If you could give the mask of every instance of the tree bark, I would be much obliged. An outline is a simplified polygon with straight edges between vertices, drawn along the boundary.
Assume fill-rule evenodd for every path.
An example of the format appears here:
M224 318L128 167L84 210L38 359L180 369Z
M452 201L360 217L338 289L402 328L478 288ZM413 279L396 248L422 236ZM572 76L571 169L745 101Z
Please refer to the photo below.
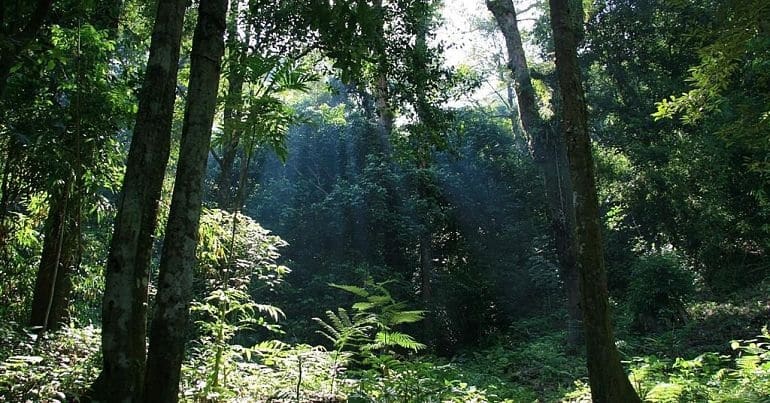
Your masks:
M232 212L234 208L232 204L234 200L234 165L240 143L241 128L240 123L243 105L243 98L242 93L245 81L245 70L242 64L247 50L246 45L240 42L238 38L237 7L231 10L231 19L228 23L227 33L228 68L227 72L228 84L227 94L224 103L223 121L224 139L221 149L221 157L218 162L220 170L217 180L217 204L221 209Z
M377 29L382 42L378 57L378 68L374 91L375 106L378 116L384 150L388 153L390 148L389 137L393 129L395 116L392 108L390 104L390 93L387 73L388 65L387 56L385 48L385 10L383 4L383 0L375 0L374 7L380 14L380 20Z
M432 241L433 237L434 223L432 218L434 211L439 208L436 203L431 191L433 179L430 172L431 156L431 147L430 140L425 137L418 139L417 184L416 182L418 196L425 204L426 208L422 213L421 219L423 227L419 236L419 249L421 292L423 303L427 308L431 306L434 251ZM428 51L427 37L430 15L425 15L420 18L415 25L415 45L412 63L416 71L425 71L428 67ZM415 110L421 123L425 128L424 133L435 129L428 126L433 123L431 118L432 106L426 96L427 90L427 75L417 77L415 84L416 95ZM432 316L427 316L426 321L428 328L432 330L433 324Z
M42 331L59 329L66 319L70 293L72 287L71 276L74 269L78 266L81 254L79 250L79 220L75 213L79 207L74 204L80 202L79 197L71 197L69 189L63 189L52 194L44 235L44 243L39 268L37 273L30 318L30 326L40 327Z
M93 386L94 397L100 401L133 402L141 400L145 368L147 305L150 261L159 203L166 166L168 162L180 47L186 0L165 0L159 2L151 41L150 52L132 140L110 248L105 275L106 279L102 310L102 343L103 363L102 372Z
M221 62L224 51L224 34L226 22L227 0L201 0L198 11L198 19L193 42L189 88L182 132L180 153L170 211L160 264L158 289L150 336L145 387L145 402L177 402L181 367L184 356L185 335L192 292L193 267L196 263L196 250L203 192L203 180L205 175L220 76Z
M508 56L508 66L512 73L521 126L528 140L530 153L543 175L545 195L551 228L555 243L561 278L564 283L567 305L567 344L574 351L582 342L580 301L576 258L577 252L575 237L574 207L572 199L572 182L569 174L565 138L555 131L540 115L526 57L517 23L517 14L512 0L486 0L487 8L492 12L505 39Z
M40 326L42 331L59 329L66 318L72 286L71 281L72 274L76 271L82 258L81 235L81 207L85 202L83 168L93 164L93 153L82 153L83 134L80 129L83 125L81 121L82 112L80 107L81 77L79 66L76 76L75 102L71 106L75 121L74 144L72 148L76 150L74 180L69 177L61 178L65 184L63 189L55 190L49 193L50 204L45 233L42 253L34 290L30 321L30 326ZM108 30L108 37L113 40L117 34L120 11L122 7L122 0L113 0L104 2L94 10L90 20L95 29ZM69 182L74 182L74 188L69 188Z
M432 234L429 229L425 229L424 232L420 236L420 246L419 250L420 259L421 297L426 307L429 306L432 300L432 288L433 266Z
M586 340L589 377L593 401L597 403L641 402L622 367L619 353L614 343L608 300L607 283L602 247L601 228L592 154L587 121L587 109L576 48L582 39L582 4L580 0L549 0L556 55L556 67L563 105L563 119L574 191L576 218L576 233L584 325Z

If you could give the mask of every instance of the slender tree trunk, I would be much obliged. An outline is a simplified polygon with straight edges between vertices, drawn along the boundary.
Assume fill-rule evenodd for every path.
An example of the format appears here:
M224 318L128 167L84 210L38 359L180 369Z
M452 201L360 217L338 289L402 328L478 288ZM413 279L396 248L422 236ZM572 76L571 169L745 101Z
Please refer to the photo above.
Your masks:
M233 211L234 207L231 205L234 199L233 172L236 158L240 143L241 126L240 128L241 111L243 107L243 98L242 93L245 81L245 67L241 65L246 52L245 45L240 42L238 38L237 7L231 7L231 17L228 23L227 33L228 67L227 71L228 87L224 105L223 121L224 131L224 143L221 148L221 157L219 161L220 172L217 178L217 203L219 207L227 211Z
M487 0L486 5L494 16L505 38L510 68L513 76L521 125L528 138L530 153L543 175L546 200L552 233L554 238L561 277L564 285L567 302L567 343L574 351L582 342L580 302L576 259L577 253L575 237L574 206L572 200L572 182L569 174L565 140L540 116L526 57L517 23L517 16L512 0Z
M375 90L375 104L379 119L379 124L384 134L385 135L389 136L393 129L394 123L394 114L390 106L389 97L388 79L385 72L381 72L377 78Z
M4 261L6 257L6 245L10 242L10 237L12 224L10 219L8 219L8 215L11 196L10 193L11 171L11 157L12 144L9 139L3 144L2 155L3 160L2 171L2 179L0 179L0 262ZM0 112L0 120L3 116L3 112Z
M432 287L433 265L432 235L429 230L426 229L423 234L420 235L420 263L421 293L421 297L424 303L428 306L432 300Z
M381 46L378 50L378 74L375 79L373 91L370 95L363 84L361 91L365 113L367 116L376 114L378 123L377 144L383 160L388 162L382 166L391 169L394 163L391 157L392 151L391 136L395 121L395 114L391 105L388 75L388 63L385 42L385 11L382 0L375 0L374 5L376 9L380 14L377 29L381 41ZM398 251L399 245L397 232L391 225L384 228L380 227L383 241L383 262L390 267L399 267L407 263ZM388 211L398 211L401 196L396 188L396 184L386 178L383 183L386 193L386 205Z
M577 242L575 238L575 209L572 197L573 191L564 137L548 129L546 141L538 146L547 149L539 151L539 164L543 174L546 199L551 228L555 244L560 276L563 282L567 305L567 344L571 351L576 352L583 343L582 316L580 305L579 276L577 262Z
M43 250L35 284L30 320L30 326L40 326L42 331L59 329L66 319L70 292L72 288L71 277L73 270L78 266L81 254L79 250L79 221L75 213L78 209L79 198L71 197L69 189L64 189L52 194L48 217L46 221Z
M379 49L378 62L378 74L376 78L374 91L375 105L379 120L379 124L382 131L382 141L385 143L384 148L388 153L390 148L389 141L389 137L393 129L395 116L392 108L390 104L390 93L387 73L388 65L384 42L385 30L385 12L383 4L383 0L375 0L374 8L380 13L381 19L377 28L379 34L382 39L382 49Z
M422 200L426 207L422 213L421 219L423 227L419 235L419 251L420 283L421 298L423 303L428 310L431 307L433 298L432 293L432 281L434 268L433 231L434 224L431 218L433 211L439 208L434 201L430 190L432 179L429 171L429 167L427 161L421 161L418 166L417 189L418 197ZM433 321L433 317L429 315L426 318L427 327L432 330Z
M71 278L74 271L78 269L81 258L81 206L85 203L83 169L93 164L93 153L83 153L82 141L80 100L81 84L79 54L76 59L77 71L75 75L77 83L72 106L72 113L75 117L74 147L76 151L74 187L51 192L49 196L51 200L44 239L43 248L34 291L30 322L30 326L40 326L43 331L57 329L63 325L69 306L70 293L72 289ZM116 36L122 0L104 1L95 11L91 20L94 27L100 30L108 30L108 36L111 40ZM65 178L63 182L70 182L70 178Z
M439 209L433 189L434 179L430 171L432 158L431 154L432 142L428 136L424 136L418 139L417 184L417 190L418 196L423 202L426 207L422 213L421 219L423 227L419 237L419 248L421 292L422 301L426 309L431 310L433 305L433 296L432 281L434 274L434 258L433 239L435 224L433 217L435 212ZM414 106L424 133L428 133L437 129L431 125L435 123L434 116L435 108L427 97L428 74L418 75L415 83L416 95L416 101ZM416 24L415 31L415 46L412 63L416 70L425 72L428 68L429 48L427 42L427 37L431 15L422 16ZM425 328L432 334L436 334L436 325L435 312L431 311L425 318Z
M574 186L575 207L577 218L576 236L578 243L578 259L589 376L593 402L599 403L641 402L630 383L620 361L620 355L615 345L610 317L606 275L602 248L601 229L590 139L588 129L586 103L576 49L582 37L582 4L580 0L549 0L556 55L556 66L563 104L563 123L566 134L571 175Z
M148 285L153 240L162 185L169 154L171 128L173 116L180 47L186 0L159 0L144 83L140 96L136 123L127 162L127 166L105 273L106 280L102 311L102 342L103 364L102 372L93 387L94 397L102 401L119 402L135 402L142 398L146 352L146 332Z
M160 264L158 289L155 312L151 327L145 387L146 402L177 402L181 366L184 356L185 334L189 313L189 306L192 296L193 267L196 263L195 254L197 243L207 157L210 145L211 132L216 107L222 57L224 52L224 34L226 22L227 0L201 0L198 11L198 20L193 41L188 99L183 124L180 153L170 211Z

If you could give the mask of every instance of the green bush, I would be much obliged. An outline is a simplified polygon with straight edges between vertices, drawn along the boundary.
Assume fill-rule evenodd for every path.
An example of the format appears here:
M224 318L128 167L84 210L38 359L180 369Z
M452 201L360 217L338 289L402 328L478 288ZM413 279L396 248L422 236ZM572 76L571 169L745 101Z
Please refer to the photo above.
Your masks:
M734 356L726 356L711 352L702 354L692 359L677 358L673 360L650 357L638 358L633 361L630 378L639 393L646 401L663 403L694 402L767 402L770 395L770 337L766 327L757 339L731 342Z
M89 386L98 374L101 357L99 353L99 330L91 326L80 328L66 327L54 333L47 333L41 336L24 330L15 330L4 325L0 330L4 342L1 346L2 362L0 362L0 402L51 401L69 401L82 394Z
M277 263L279 256L278 249L287 244L279 237L271 234L248 216L236 215L217 209L205 209L201 217L200 240L197 251L199 263L197 276L199 284L191 308L199 337L191 342L191 364L183 368L183 397L197 400L222 401L239 395L238 381L243 379L239 365L250 361L251 348L242 345L252 345L259 327L270 331L281 332L277 322L286 316L280 309L271 305L256 303L253 298L257 293L264 299L264 291L269 291L281 284L289 269Z
M685 268L680 258L674 252L663 252L645 255L632 264L631 271L632 276L626 302L629 310L633 317L632 326L639 330L649 331L657 329L662 326L669 328L686 319L685 302L691 299L694 293L694 275Z
M40 195L34 195L26 204L27 214L12 212L0 218L0 317L7 321L24 322L28 317L34 287L36 268L38 267L43 244L43 236L40 230L45 220L48 210L44 197Z

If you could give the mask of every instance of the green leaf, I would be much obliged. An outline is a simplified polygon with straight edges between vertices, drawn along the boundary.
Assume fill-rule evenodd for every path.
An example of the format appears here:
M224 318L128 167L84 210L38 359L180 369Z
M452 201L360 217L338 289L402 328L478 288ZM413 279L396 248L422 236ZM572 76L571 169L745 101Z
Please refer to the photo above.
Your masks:
M425 311L419 310L412 311L401 311L393 312L389 318L389 325L394 325L406 323L414 323L423 320L424 318Z
M351 293L357 296L365 298L369 297L370 294L364 289L360 287L349 285L340 285L332 283L329 283L329 286L343 290Z
M411 336L403 333L390 331L381 331L376 334L374 341L369 347L373 349L378 349L386 347L399 347L416 351L423 349L427 346L418 342Z

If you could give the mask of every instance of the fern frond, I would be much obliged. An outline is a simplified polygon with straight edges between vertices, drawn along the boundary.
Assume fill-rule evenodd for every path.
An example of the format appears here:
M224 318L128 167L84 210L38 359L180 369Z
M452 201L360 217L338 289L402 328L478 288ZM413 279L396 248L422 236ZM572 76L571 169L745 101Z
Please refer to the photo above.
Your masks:
M265 353L270 352L270 353L287 349L291 346L290 345L279 340L266 340L268 341L263 341L251 347L252 349L261 353Z
M417 341L411 336L403 333L391 331L389 332L382 331L375 334L374 342L367 346L368 349L379 349L387 347L399 347L416 351L423 349L427 346Z
M369 303L373 304L373 306L382 306L392 302L393 301L391 297L390 296L382 295L372 295L367 298L367 299Z
M338 337L333 336L326 332L319 330L317 330L316 333L317 333L324 337L335 345L337 344Z
M355 286L349 285L342 285L331 283L327 284L331 287L337 288L348 292L360 297L365 298L369 297L370 293L363 288Z
M387 321L390 326L401 324L408 323L414 323L423 320L424 318L425 311L419 310L415 310L411 311L402 311L392 312Z
M316 318L311 318L320 325L323 329L323 331L318 331L318 333L323 335L329 339L334 342L341 337L340 333L336 330L334 326L319 318L315 317ZM327 311L327 316L333 317L334 315L332 311Z
M254 308L256 308L259 312L268 314L274 321L278 321L281 318L286 318L285 313L279 308L272 305L266 304L253 304Z
M344 308L338 308L338 317L339 323L337 329L341 329L345 327L351 327L353 326L353 322L347 312Z
M347 316L347 312L342 308L338 308L338 313L334 314L331 310L326 312L330 322L331 326L338 330L341 330L348 326L349 326L349 319L346 320Z
M357 302L352 305L352 308L359 311L365 311L373 308L378 306L370 302Z

